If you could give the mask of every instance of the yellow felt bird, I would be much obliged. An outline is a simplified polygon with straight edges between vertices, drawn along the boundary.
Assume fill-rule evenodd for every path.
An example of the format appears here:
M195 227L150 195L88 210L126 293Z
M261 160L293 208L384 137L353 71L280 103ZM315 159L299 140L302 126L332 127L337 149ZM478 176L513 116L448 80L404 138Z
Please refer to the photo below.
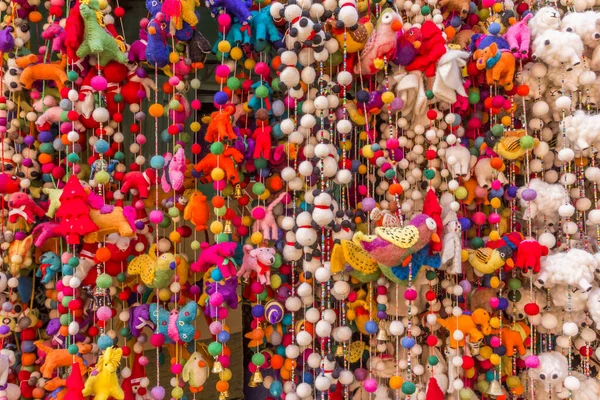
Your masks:
M511 265L513 261L509 258L512 256L512 249L508 246L503 246L495 249L484 247L474 250L468 250L468 261L475 269L481 273L486 274L492 273L504 265L507 264Z

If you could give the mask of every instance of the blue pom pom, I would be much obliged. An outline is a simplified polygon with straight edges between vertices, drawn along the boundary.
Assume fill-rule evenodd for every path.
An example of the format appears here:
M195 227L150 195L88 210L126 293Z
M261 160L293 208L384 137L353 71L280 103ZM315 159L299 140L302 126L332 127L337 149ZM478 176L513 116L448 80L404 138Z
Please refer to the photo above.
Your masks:
M291 325L292 321L292 315L290 314L285 314L283 318L282 323L283 325L287 326Z
M99 339L98 340L97 344L100 349L103 350L107 349L109 347L113 346L114 342L112 338L107 335L101 335Z
M467 11L471 14L476 13L478 11L477 6L474 2L470 2L469 7L469 11Z
M150 166L154 169L161 169L164 167L165 163L164 157L160 155L156 155L152 157L150 161Z
M517 195L518 188L515 186L509 186L507 190L507 196L511 198L515 198Z
M211 279L212 279L217 282L222 280L223 278L222 272L218 269L213 269L211 272Z
M401 344L403 348L410 349L415 346L415 338L406 336L401 339Z
M476 148L480 148L484 141L484 138L482 137L477 137L474 143L474 147Z
M374 151L376 151L380 150L380 147L378 143L375 143L371 145L371 149Z
M38 134L38 140L43 143L45 143L52 142L54 138L54 135L49 131L43 131Z
M94 146L94 149L97 153L102 154L106 153L109 149L109 145L108 142L102 139L98 139L100 140L97 140Z
M457 28L461 26L462 24L462 20L459 16L455 15L456 16L453 16L450 22L451 26L455 28Z
M485 377L486 381L490 382L494 380L495 378L495 373L493 369L486 371L486 375Z
M500 33L501 27L497 22L494 22L490 24L488 28L488 33L492 35L496 35Z
M215 93L214 98L214 102L219 105L223 105L227 103L228 99L228 95L224 92L222 91L218 91L220 92Z
M218 334L218 338L217 338L219 342L224 343L228 342L229 338L230 340L230 335L227 331L223 330Z
M378 327L376 322L374 321L367 321L365 325L365 329L368 334L376 334L378 331Z
M507 309L509 305L508 299L503 297L501 297L500 299L499 297L499 302L498 309L503 311Z
M471 222L468 218L464 217L462 218L460 218L459 221L460 222L462 227L462 231L467 231L471 226Z

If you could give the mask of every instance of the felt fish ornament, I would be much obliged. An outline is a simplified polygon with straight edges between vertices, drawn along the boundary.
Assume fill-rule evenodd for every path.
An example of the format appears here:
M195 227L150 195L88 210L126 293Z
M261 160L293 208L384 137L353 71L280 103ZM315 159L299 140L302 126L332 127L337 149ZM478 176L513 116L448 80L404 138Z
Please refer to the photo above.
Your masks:
M169 312L165 309L155 304L150 304L150 318L157 326L158 332L163 334L167 343L178 342L188 343L194 339L195 333L195 329L193 323L197 315L197 302L189 302L180 309L174 309Z

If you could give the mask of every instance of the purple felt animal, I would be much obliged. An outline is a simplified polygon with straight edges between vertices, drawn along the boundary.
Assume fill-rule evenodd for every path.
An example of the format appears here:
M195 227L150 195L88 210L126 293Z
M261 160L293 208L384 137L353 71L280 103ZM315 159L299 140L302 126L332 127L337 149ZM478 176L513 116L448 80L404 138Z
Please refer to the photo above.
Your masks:
M251 15L249 10L252 5L252 0L205 0L206 5L211 11L211 15L214 17L222 10L230 14L239 20L238 21L244 24L247 24L251 18Z
M147 304L136 306L132 306L130 309L130 313L129 326L131 333L134 337L139 337L145 327L149 327L152 332L155 328L155 324L151 321L150 316L149 305Z
M422 40L422 34L420 29L413 27L406 31L398 34L398 38L396 55L393 61L398 65L407 66L413 61L418 53L418 48L420 47Z
M533 13L529 13L519 21L509 27L505 35L505 38L509 45L510 50L517 59L524 59L528 56L531 37L531 33L527 22L533 17Z
M218 291L223 297L225 302L230 309L237 309L238 301L237 291L238 281L237 277L233 276L225 280L223 284L220 284L216 282L209 282L205 283L205 294L211 295ZM211 318L217 318L217 307L212 307L207 303L204 309L205 314Z
M42 33L41 35L44 40L52 40L52 51L56 52L60 52L64 50L64 41L66 37L66 32L57 21L48 26Z
M130 62L141 62L146 61L146 51L148 40L148 32L144 29L140 29L139 34L139 39L134 41L131 45L128 54L128 58Z
M12 35L13 30L12 26L10 26L1 30L0 31L0 51L4 53L7 52L12 51L14 47L14 38Z

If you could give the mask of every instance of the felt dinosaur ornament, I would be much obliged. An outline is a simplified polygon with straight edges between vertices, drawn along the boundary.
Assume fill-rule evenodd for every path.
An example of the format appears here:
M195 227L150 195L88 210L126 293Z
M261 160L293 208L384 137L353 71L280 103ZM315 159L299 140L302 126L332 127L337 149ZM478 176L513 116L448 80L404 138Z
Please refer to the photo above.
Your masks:
M76 53L78 57L83 58L89 55L97 55L99 65L106 66L110 61L114 60L123 64L127 62L125 55L121 50L115 38L108 32L104 28L99 22L98 14L100 9L98 0L86 0L81 2L79 11L84 22L84 39Z

